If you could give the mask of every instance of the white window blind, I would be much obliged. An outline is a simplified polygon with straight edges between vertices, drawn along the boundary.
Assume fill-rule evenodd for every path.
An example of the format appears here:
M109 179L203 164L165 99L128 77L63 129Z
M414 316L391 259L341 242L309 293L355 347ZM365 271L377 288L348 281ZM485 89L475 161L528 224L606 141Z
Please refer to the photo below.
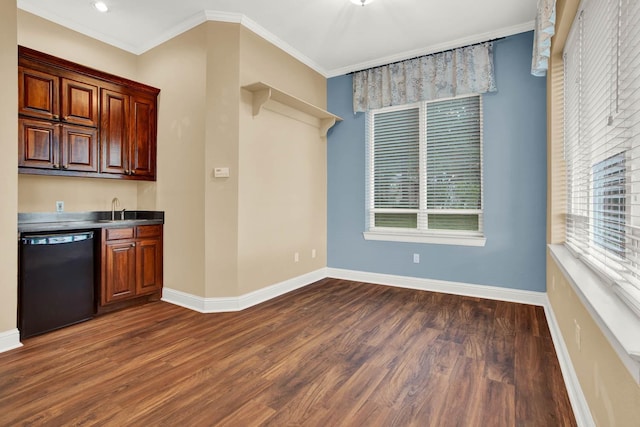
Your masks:
M482 125L481 96L475 95L369 111L367 118L367 155L368 159L367 178L368 193L367 208L367 230L420 234L431 233L464 234L472 236L482 236Z
M481 212L481 188L482 184L481 151L480 97L476 96L441 102L427 103L427 198L428 228L433 229L464 230L479 230L479 219Z
M640 52L640 2L633 0L584 0L570 33L564 50L565 102L565 156L567 167L567 246L612 285L617 293L640 315Z

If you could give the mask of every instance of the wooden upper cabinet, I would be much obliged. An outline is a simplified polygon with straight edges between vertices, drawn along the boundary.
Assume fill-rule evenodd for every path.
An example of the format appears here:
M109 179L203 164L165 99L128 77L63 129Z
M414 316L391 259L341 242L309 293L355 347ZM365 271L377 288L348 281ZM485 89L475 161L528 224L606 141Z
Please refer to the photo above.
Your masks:
M98 152L97 129L70 125L60 126L61 132L60 140L61 156L60 168L63 170L68 170L90 172L98 172Z
M90 83L64 78L62 78L61 83L62 93L61 116L61 120L68 123L93 127L98 127L99 123L98 116L98 86Z
M51 120L59 120L59 104L60 78L53 74L24 67L19 65L18 70L18 82L19 90L18 113L26 116Z
M59 166L59 138L58 125L47 121L19 118L18 138L19 142L18 149L18 167L29 167L43 169L53 169Z
M129 95L111 90L101 89L101 109L102 113L101 128L101 148L102 158L101 173L121 174L131 178L146 178L155 179L156 161L156 99L139 94Z
M101 172L105 173L120 174L127 174L128 170L128 156L129 136L128 127L129 107L130 101L129 96L115 91L102 89L101 94Z
M20 118L19 122L18 153L19 151L18 166L32 168L40 170L98 172L97 129L39 120Z
M132 118L130 129L130 136L129 165L130 173L134 176L155 178L156 172L156 103L154 99L146 97L136 96L131 98Z
M18 101L19 123L19 173L28 173L147 180L156 180L157 97L160 90L149 86L73 63L56 57L19 46L18 72L19 97Z

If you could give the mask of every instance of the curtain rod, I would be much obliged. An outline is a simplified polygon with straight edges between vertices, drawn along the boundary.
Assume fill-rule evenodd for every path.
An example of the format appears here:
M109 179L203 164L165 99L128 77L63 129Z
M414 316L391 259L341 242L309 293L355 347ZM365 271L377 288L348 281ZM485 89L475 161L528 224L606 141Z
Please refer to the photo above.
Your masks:
M391 62L386 64L366 68L359 70L353 71L346 74L353 74L357 72L365 71L384 66L386 66L416 59L429 56L443 53L479 45L487 43L491 43L497 41L505 39L507 37L499 37L485 41L473 43L466 45L454 48L447 49L442 51L435 52L423 55L420 55L405 59Z

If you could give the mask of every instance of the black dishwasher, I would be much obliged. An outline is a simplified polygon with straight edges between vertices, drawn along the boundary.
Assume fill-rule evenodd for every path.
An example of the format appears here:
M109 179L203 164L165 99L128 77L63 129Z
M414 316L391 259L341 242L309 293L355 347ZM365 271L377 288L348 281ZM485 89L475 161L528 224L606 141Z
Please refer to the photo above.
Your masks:
M20 240L19 284L18 307L18 325L21 339L29 337L93 318L94 312L94 243L92 230L60 234L41 234L23 235Z

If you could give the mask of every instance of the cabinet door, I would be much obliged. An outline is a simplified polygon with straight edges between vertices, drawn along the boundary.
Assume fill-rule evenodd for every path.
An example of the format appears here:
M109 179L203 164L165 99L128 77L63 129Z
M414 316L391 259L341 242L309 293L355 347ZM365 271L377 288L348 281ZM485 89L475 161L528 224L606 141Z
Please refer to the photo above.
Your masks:
M59 125L45 121L19 118L18 141L18 166L43 169L59 169Z
M77 126L67 125L63 125L61 137L61 169L72 171L98 172L98 151L97 130L94 128L88 128Z
M104 245L103 270L103 284L101 301L103 305L112 302L129 298L135 296L136 288L136 244L132 241L118 241L116 242L108 242Z
M156 155L156 103L155 99L139 96L133 96L131 104L130 141L130 175L150 177L155 179Z
M61 113L63 122L93 127L98 127L98 86L89 82L84 82L77 80L62 78L61 82L62 92L62 108Z
M136 292L139 295L152 293L162 288L162 239L146 239L144 240L138 240L136 244L136 267L137 271Z
M51 120L59 120L59 77L49 73L33 70L20 66L18 69L18 79L19 98L18 113L33 117Z
M128 156L129 138L128 129L129 107L129 96L112 90L101 89L101 127L100 131L101 151L101 168L100 172L104 173L123 174L128 174Z

